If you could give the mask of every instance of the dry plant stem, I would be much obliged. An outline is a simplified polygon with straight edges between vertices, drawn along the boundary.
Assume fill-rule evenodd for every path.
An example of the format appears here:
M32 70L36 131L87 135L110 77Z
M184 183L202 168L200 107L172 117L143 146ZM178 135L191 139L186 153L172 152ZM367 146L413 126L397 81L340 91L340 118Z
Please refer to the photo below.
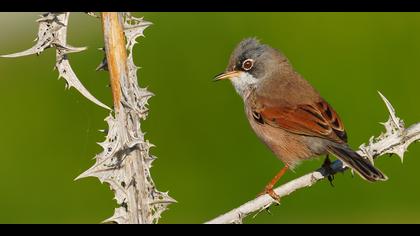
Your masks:
M390 116L387 122L383 123L387 131L376 138L371 137L368 144L362 144L357 152L361 155L368 159L373 163L374 158L376 158L385 154L397 154L403 161L403 156L409 145L412 143L420 140L420 123L414 124L407 128L404 127L404 122L396 116L394 109L388 100L380 93L379 94L384 101L389 111ZM321 168L317 170L291 181L275 189L274 192L281 197L286 196L301 188L309 187L328 176L329 175L344 171L348 169L341 161L337 160L331 164L330 168ZM208 224L217 224L242 223L243 218L253 213L257 212L257 214L270 206L274 203L277 203L271 197L266 194L248 202L210 221L206 222Z
M125 44L125 38L123 32L123 23L117 12L102 12L102 24L104 36L106 57L108 65L108 69L110 76L111 87L113 96L115 116L119 120L124 119L124 114L120 112L121 102L121 81L126 81L128 76L127 63L127 56ZM129 197L127 206L129 214L129 224L137 224L152 223L151 215L148 211L149 208L146 195L148 194L142 191L145 186L135 186L141 184L146 180L141 179L144 175L141 167L143 163L138 163L140 161L138 150L134 150L131 154L134 158L128 158L125 164L128 166L126 175L133 176L132 181L128 187L128 197Z
M107 64L107 68L110 73L111 85L114 103L115 114L111 114L105 119L109 126L105 141L99 144L104 150L95 157L96 163L76 179L92 176L96 177L102 182L108 183L115 194L115 198L119 207L115 209L114 215L105 221L123 224L146 224L157 223L162 212L166 210L169 204L175 202L167 193L158 191L155 186L150 171L152 164L156 157L150 154L149 149L154 146L146 140L140 126L140 120L147 118L148 108L148 100L153 94L144 88L140 88L137 79L137 67L133 60L133 48L136 43L136 38L143 36L143 32L151 23L139 18L134 17L127 13L119 13L107 12L102 14L102 20L105 45L106 61L100 64Z
M113 216L104 222L114 222L122 224L131 223L157 223L162 213L166 210L168 205L176 201L169 196L167 192L162 192L157 189L153 181L150 171L152 164L156 157L150 154L149 149L154 146L146 140L140 126L140 119L146 119L148 112L148 99L154 95L145 88L141 88L138 83L137 73L138 67L134 64L133 49L137 39L144 36L144 30L153 23L133 16L129 13L104 12L101 16L104 35L106 57L96 70L108 70L110 74L111 87L113 96L114 110L99 101L82 85L70 65L68 54L85 50L85 47L74 47L67 44L67 30L70 12L49 12L41 15L38 21L38 32L35 46L21 52L0 56L8 58L27 56L41 53L48 48L54 48L56 52L56 68L59 73L59 78L65 79L67 88L74 87L84 96L94 103L111 111L106 120L109 129L103 130L106 135L105 141L98 143L104 150L95 156L95 164L76 178L96 177L103 183L107 183L114 192L118 206L115 210ZM89 14L96 17L94 13Z
M37 21L39 25L38 28L38 36L35 41L36 41L35 45L28 49L20 52L6 55L0 55L0 57L9 58L13 58L40 54L49 48L54 48L56 51L56 63L55 67L59 73L59 78L63 78L66 82L66 89L73 87L89 100L98 105L111 111L109 107L101 102L88 91L77 77L71 66L67 55L70 53L80 52L86 50L86 47L74 47L68 44L67 43L67 30L70 13L68 12L50 12L41 15Z
M125 44L125 38L124 38L122 22L120 22L119 18L118 13L114 12L101 12L102 18L102 24L104 36L105 45L105 49L108 66L108 70L110 74L110 80L114 104L114 109L117 113L121 104L121 87L120 80L125 79L119 77L128 77L127 64L127 56Z

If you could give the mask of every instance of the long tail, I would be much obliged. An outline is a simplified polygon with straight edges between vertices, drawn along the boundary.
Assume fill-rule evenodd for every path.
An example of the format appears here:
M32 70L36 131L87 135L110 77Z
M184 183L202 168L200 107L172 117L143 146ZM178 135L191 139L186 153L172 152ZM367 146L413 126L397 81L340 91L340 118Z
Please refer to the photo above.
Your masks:
M331 145L328 147L328 151L342 161L348 166L355 171L364 179L371 182L377 181L379 180L384 181L388 179L381 171L372 165L370 161L364 158L351 149L345 145Z

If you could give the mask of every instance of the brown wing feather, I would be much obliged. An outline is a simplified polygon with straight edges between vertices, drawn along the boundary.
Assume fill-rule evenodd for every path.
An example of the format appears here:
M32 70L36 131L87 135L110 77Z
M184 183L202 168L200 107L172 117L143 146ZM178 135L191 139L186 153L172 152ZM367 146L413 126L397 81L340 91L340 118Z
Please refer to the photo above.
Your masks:
M347 142L347 136L343 123L338 115L335 111L327 102L323 101L322 101L317 104L319 106L319 110L321 111L323 116L330 125L332 129L339 138L345 142Z
M260 121L272 126L281 128L293 133L311 136L315 136L328 139L332 141L342 143L347 141L347 136L342 122L337 114L327 102L322 100L315 104L308 105L308 104L295 106L267 107L263 104L260 104L259 108L253 110L254 114L254 117L259 117Z

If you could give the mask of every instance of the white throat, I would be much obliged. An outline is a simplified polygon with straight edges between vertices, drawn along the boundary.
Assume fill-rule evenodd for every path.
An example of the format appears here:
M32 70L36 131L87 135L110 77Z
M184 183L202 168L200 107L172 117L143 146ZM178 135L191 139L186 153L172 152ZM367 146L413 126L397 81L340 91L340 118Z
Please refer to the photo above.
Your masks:
M233 77L230 79L237 93L244 99L248 96L248 93L253 86L257 83L257 79L250 74L249 73L241 72L239 76L235 77Z

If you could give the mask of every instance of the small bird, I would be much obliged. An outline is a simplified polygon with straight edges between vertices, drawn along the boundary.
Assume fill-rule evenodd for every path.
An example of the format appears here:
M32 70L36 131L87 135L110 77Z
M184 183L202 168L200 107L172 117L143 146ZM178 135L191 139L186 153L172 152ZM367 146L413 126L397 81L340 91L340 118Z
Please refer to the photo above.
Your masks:
M279 51L267 45L260 43L256 38L248 38L239 43L231 55L225 72L215 77L215 81L230 79L236 91L243 99L246 115L253 130L257 135L285 165L281 170L266 186L262 194L268 194L277 201L281 198L272 190L274 186L288 169L293 169L303 160L310 159L320 155L326 155L329 163L328 154L332 154L356 172L364 179L371 182L388 179L385 175L371 164L368 160L362 157L350 148L347 143L347 135L342 122L336 112L303 77L296 72L287 58Z

